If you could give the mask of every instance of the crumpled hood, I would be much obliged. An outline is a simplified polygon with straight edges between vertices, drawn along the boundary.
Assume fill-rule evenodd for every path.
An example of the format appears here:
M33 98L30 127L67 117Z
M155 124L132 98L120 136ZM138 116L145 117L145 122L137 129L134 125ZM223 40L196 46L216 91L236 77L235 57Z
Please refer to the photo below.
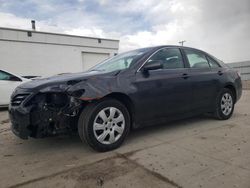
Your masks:
M58 75L46 78L33 80L20 85L19 88L26 89L41 89L47 87L47 86L65 84L70 81L74 82L75 81L82 81L86 80L90 77L97 76L97 75L108 74L98 71L91 71L87 72L75 73L71 73L60 75Z

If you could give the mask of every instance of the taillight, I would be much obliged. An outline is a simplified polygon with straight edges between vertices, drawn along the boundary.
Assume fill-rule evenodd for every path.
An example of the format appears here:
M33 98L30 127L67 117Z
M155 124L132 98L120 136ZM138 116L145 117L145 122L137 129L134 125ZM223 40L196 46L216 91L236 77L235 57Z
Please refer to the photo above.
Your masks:
M241 76L241 75L240 71L237 71L237 74L240 78Z

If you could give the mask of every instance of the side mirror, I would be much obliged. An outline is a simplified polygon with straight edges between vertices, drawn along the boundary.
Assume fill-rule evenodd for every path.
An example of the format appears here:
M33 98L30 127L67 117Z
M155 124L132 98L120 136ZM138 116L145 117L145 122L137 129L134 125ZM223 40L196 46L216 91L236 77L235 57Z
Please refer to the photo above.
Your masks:
M154 70L161 69L163 68L163 64L162 61L158 60L153 60L155 61L149 61L151 62L147 64L146 62L146 64L143 68L143 70L142 68L143 72L147 72L146 73L150 70Z

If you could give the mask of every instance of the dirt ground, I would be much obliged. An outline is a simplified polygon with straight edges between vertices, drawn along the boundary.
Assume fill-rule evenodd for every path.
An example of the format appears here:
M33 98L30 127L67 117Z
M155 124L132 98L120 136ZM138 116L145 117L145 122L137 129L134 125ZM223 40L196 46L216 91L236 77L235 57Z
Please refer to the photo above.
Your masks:
M221 121L202 116L170 123L164 126L156 126L134 131L129 136L121 147L115 151L104 153L98 153L94 151L81 142L78 136L64 136L51 138L22 140L13 135L10 129L10 124L8 118L8 114L6 110L0 110L0 187L91 187L122 187L186 187L190 188L201 187L222 187L229 188L231 187L250 188L250 90L246 90L235 108L235 112L232 118L226 121Z
M243 80L242 83L243 88L246 90L250 90L250 80Z

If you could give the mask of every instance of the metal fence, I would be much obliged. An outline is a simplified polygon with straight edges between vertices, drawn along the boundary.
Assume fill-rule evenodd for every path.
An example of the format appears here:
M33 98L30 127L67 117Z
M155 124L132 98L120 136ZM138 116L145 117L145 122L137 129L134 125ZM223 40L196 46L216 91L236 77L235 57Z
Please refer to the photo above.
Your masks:
M241 75L241 79L244 80L250 80L250 61L245 61L241 62L229 63L228 65L233 68L237 70Z

